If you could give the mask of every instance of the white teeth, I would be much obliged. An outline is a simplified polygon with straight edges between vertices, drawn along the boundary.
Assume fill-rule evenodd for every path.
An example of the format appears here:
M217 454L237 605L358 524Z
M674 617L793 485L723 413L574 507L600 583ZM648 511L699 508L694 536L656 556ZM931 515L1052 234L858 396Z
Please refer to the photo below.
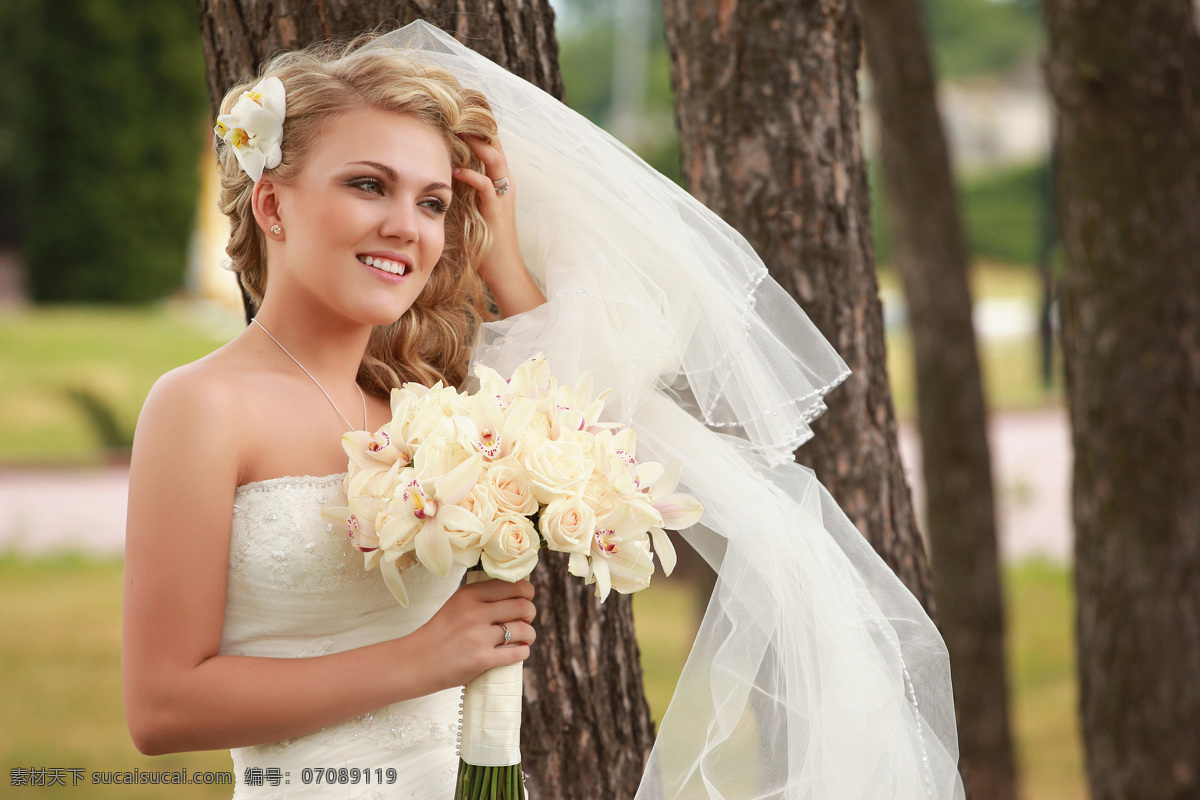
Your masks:
M357 257L364 263L394 274L401 275L405 274L407 270L404 264L380 258L361 255Z

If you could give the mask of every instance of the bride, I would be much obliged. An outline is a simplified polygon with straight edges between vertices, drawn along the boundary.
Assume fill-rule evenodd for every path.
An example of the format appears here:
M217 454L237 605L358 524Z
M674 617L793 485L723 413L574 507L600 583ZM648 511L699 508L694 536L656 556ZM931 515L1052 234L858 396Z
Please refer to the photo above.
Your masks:
M123 640L123 679L127 722L138 749L150 754L230 747L237 781L234 798L450 798L453 792L459 687L489 667L524 661L536 639L532 585L491 581L461 586L461 567L443 579L416 565L406 575L410 604L404 609L320 510L345 503L340 432L378 429L389 417L388 390L406 381L465 383L472 362L506 373L539 351L562 381L590 370L598 387L613 387L605 413L635 428L644 459L681 460L681 487L705 504L705 519L683 535L718 572L716 589L645 768L637 800L767 798L962 798L945 643L931 621L792 451L809 436L826 394L850 373L738 233L589 122L431 26L420 22L345 48L284 53L263 67L261 80L229 90L217 126L222 208L231 219L230 264L254 302L254 322L226 346L159 379L138 421L130 479ZM492 320L483 298L486 285L503 319Z

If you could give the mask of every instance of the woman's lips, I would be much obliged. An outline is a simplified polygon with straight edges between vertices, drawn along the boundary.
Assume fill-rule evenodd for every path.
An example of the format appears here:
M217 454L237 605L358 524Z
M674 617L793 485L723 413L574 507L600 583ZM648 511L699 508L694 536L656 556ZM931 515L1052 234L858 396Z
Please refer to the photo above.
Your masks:
M407 257L392 259L380 256L374 256L367 254L361 254L357 256L358 260L370 266L373 266L383 271L401 275L411 271L411 266Z
M412 271L408 265L401 262L390 261L369 256L358 256L358 261L362 264L374 275L381 280L390 284L397 284L402 282ZM402 275L388 269L403 269ZM375 265L383 264L384 268Z

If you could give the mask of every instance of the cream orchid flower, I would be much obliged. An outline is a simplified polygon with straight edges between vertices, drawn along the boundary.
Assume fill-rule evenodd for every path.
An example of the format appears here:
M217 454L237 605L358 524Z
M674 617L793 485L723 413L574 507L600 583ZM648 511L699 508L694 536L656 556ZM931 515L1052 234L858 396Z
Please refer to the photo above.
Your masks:
M514 372L512 378L507 382L513 397L520 397L537 400L551 396L551 378L548 364L545 357L541 352L524 361Z
M493 398L502 410L507 408L513 400L513 395L508 381L492 368L482 364L475 364L473 370L480 383L480 388L475 397L486 395Z
M590 373L584 372L577 380L574 388L559 384L552 378L551 402L547 404L546 412L550 422L550 439L565 439L572 433L620 427L620 423L600 423L598 418L603 409L606 398L612 393L612 389L606 389L595 400L591 400L592 380Z
M603 602L614 588L618 593L630 593L647 587L654 570L653 557L649 548L645 523L627 509L613 513L598 525L592 538L589 556L574 552L569 555L568 570L570 574L585 578L585 584L596 583L596 596Z
M475 515L458 505L475 487L483 467L482 457L476 453L439 476L422 478L423 452L418 450L415 469L403 471L408 482L399 488L384 512L389 516L379 530L380 547L385 550L381 565L385 581L397 600L407 607L407 596L401 576L391 559L411 550L427 569L443 578L447 576L453 564L467 560L460 554L456 560L455 545L461 550L482 549L485 526Z
M347 497L352 498L357 496L370 495L385 497L390 496L397 482L397 475L404 465L398 460L387 466L381 462L367 466L360 466L351 461L347 475L343 483Z
M228 114L218 115L214 133L234 149L234 154L244 171L257 183L264 169L277 167L281 161L281 143L286 110L286 90L279 78L273 76L264 79L240 96Z
M518 444L522 435L529 427L538 407L537 403L531 400L519 399L502 408L494 396L485 392L481 392L474 397L469 418L476 428L474 445L488 460L499 460L511 455Z
M378 497L367 495L350 498L348 507L325 507L320 513L324 519L341 527L347 534L351 545L368 556L368 560L365 565L367 569L373 568L376 559L369 558L371 554L379 550L380 542L375 528L376 520L382 508L382 501Z
M648 462L661 470L656 478L642 489L651 506L660 516L662 522L650 528L650 534L653 539L655 551L662 562L665 574L669 576L676 562L676 554L668 536L663 529L681 530L697 523L702 517L704 510L702 504L692 495L675 491L680 477L680 462L676 458L667 468Z

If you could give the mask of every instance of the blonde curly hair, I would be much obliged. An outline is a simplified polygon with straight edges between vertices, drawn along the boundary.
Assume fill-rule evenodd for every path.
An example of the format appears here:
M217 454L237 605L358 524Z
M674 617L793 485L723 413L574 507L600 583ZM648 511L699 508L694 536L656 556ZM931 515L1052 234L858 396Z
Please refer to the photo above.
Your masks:
M275 76L283 83L287 97L279 166L268 171L273 180L286 184L298 176L308 155L332 117L363 106L412 115L442 133L450 152L452 166L483 170L472 150L457 134L471 134L494 144L497 131L496 120L483 93L461 86L453 74L394 48L361 48L381 34L373 31L345 44L322 43L278 55L262 65L257 78L231 87L223 99L220 113L229 113L241 94L265 77ZM490 244L490 234L478 209L475 190L463 181L454 181L454 199L446 216L444 252L420 295L407 312L392 325L374 327L357 376L364 389L383 398L405 381L459 386L466 375L472 339L481 319L493 319L486 289L474 266ZM256 313L263 300L268 278L265 235L257 224L250 207L254 182L240 166L231 147L215 136L213 145L221 177L219 207L232 221L227 253Z

